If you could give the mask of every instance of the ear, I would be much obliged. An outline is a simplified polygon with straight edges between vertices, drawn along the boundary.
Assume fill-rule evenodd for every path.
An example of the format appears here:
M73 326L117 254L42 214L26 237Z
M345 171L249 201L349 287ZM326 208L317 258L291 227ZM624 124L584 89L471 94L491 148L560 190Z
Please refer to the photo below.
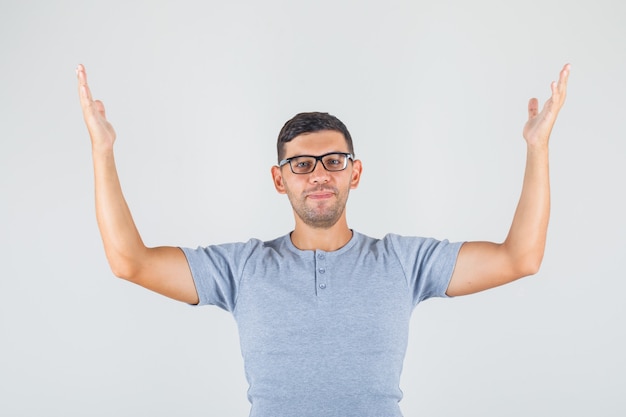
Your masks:
M273 183L277 192L281 194L286 194L286 192L283 180L281 169L277 166L274 166L271 168L271 172Z
M351 178L350 188L352 189L356 189L357 188L360 181L361 176L362 172L362 165L361 161L357 159L353 161L353 165L352 169Z

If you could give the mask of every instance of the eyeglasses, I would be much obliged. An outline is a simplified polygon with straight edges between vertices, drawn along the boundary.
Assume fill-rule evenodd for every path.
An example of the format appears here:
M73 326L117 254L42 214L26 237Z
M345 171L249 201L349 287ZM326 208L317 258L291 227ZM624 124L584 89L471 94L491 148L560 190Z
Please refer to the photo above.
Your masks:
M279 162L279 167L289 164L292 172L295 174L307 174L313 172L317 165L318 161L322 163L323 167L328 171L333 172L341 171L346 169L348 160L353 160L353 155L349 153L344 153L332 152L319 156L303 155L290 158L284 159Z

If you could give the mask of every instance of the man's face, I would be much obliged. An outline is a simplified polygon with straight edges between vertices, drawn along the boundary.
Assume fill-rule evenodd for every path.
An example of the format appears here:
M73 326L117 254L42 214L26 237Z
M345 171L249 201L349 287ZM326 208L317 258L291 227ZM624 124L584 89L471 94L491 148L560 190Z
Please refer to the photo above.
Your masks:
M277 191L287 195L298 220L313 228L329 228L336 224L339 219L345 216L345 208L350 189L357 187L360 178L361 168L361 161L349 161L346 169L342 171L332 172L327 171L319 160L313 172L306 174L293 174L288 163L280 168L276 166L272 168L272 175ZM342 133L335 131L325 130L301 135L285 144L285 157L290 158L302 155L318 156L333 152L349 152L345 139Z

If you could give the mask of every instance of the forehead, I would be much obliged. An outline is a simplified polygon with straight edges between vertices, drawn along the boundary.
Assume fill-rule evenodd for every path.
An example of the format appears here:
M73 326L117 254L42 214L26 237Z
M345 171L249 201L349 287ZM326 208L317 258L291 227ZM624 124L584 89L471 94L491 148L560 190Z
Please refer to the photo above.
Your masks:
M302 134L297 136L289 142L286 143L284 148L286 158L301 155L319 155L331 152L348 152L348 147L345 138L341 132L329 130L322 130L324 131L313 132Z

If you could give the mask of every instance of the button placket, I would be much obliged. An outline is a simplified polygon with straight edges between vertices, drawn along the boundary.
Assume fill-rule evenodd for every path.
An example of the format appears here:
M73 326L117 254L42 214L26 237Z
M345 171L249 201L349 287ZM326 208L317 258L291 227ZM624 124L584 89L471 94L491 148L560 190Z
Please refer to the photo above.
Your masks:
M317 289L320 290L325 290L327 287L326 274L327 270L326 263L326 255L320 252L316 252L316 277ZM319 292L318 290L318 296Z

